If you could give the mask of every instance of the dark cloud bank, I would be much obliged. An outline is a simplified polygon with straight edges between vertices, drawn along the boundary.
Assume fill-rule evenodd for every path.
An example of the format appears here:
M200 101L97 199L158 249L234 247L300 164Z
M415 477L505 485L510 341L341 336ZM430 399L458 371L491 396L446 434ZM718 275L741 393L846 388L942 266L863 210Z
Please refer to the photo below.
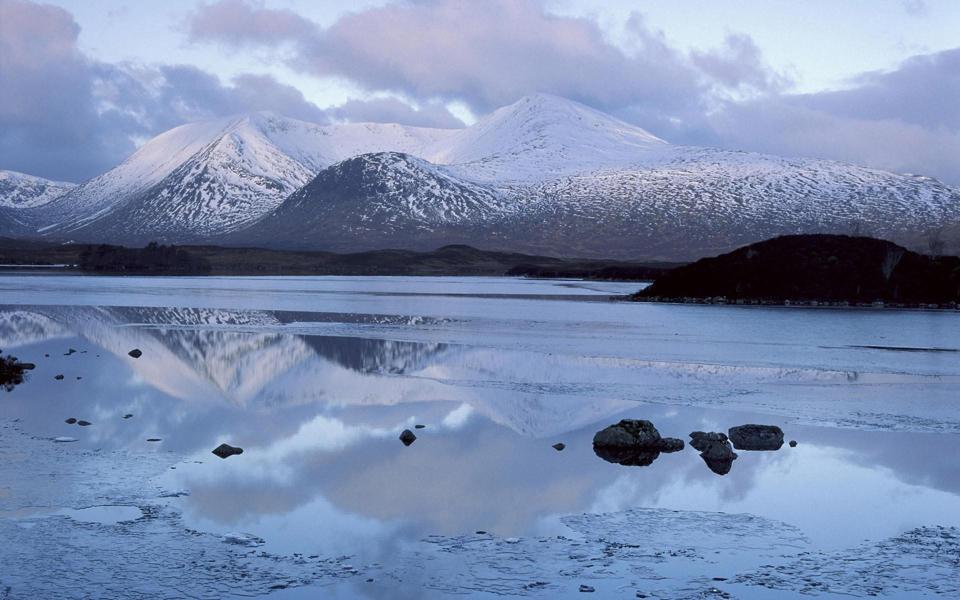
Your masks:
M133 141L193 119L264 109L311 121L360 120L397 122L423 126L457 127L463 124L444 107L448 101L462 102L478 116L530 93L547 92L577 100L630 120L673 142L836 159L894 170L925 173L960 185L960 49L913 57L893 71L861 74L842 91L807 94L790 93L791 78L768 68L756 43L747 35L731 34L720 48L684 53L671 45L666 36L635 14L625 25L625 43L614 46L593 20L550 15L534 0L423 0L350 13L325 29L288 10L271 10L243 0L223 0L198 7L186 27L192 43L221 45L233 53L268 48L289 67L315 77L342 77L365 89L410 99L418 108L392 97L350 101L333 109L319 109L297 90L266 75L245 75L228 82L190 66L102 64L82 55L75 46L79 29L69 12L20 0L0 0L0 77L6 91L0 95L0 166L50 177L77 180L94 175L119 162L135 147Z

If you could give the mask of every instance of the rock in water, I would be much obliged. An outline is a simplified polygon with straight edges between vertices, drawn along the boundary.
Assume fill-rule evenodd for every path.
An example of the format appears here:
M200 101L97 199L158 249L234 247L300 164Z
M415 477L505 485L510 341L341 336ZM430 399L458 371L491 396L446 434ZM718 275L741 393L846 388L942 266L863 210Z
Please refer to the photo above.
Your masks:
M64 379L64 375L62 374L58 374L53 378L56 380L62 380Z
M90 426L92 423L88 421L84 420L78 420L76 423L77 425L82 426Z
M788 445L792 448L797 446L797 442L795 440L791 440Z
M425 425L421 424L417 424L413 427L415 427L415 429L422 429L426 427Z
M598 457L609 462L631 466L648 466L663 452L674 452L684 448L684 441L674 438L662 438L656 428L650 421L625 419L618 423L607 427L596 434L593 441L594 450Z
M647 420L622 419L619 423L609 426L595 434L593 441L594 446L611 447L638 447L655 448L660 441L661 436L653 424Z
M142 355L142 350L136 348L128 352L128 355L136 359L136 358L140 358Z
M714 442L726 442L728 438L726 434L718 432L710 432L694 431L689 434L691 440L690 445L697 450L701 452L705 450Z
M580 585L578 590L582 593L590 593L595 592L595 588L591 586L587 585Z
M702 450L700 455L710 470L719 475L725 475L729 473L732 467L733 460L737 459L737 454L733 452L730 442L723 435L723 439L715 439L708 441L703 441L706 445Z
M784 433L779 427L768 425L748 424L731 428L728 431L729 438L737 450L779 450L784 442Z
M223 443L211 452L222 459L224 459L234 455L238 455L243 453L243 449L238 447L234 447L229 445L225 443Z
M65 420L65 423L70 424L75 424L79 421L75 418L72 417Z
M561 451L565 449L565 444L563 443L557 443L551 446L557 451Z
M405 429L399 436L400 441L406 446L410 446L417 438L415 434L411 431L409 429Z

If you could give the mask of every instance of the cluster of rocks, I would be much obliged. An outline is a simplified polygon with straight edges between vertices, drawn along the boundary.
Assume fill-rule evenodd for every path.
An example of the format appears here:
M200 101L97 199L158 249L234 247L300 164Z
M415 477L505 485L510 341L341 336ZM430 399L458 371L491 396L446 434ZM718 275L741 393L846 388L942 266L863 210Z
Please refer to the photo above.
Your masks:
M648 466L663 453L675 452L684 449L684 442L676 438L663 438L653 424L647 420L625 419L600 431L594 436L593 443L594 452L601 458L609 462L631 466Z
M726 475L731 471L733 461L739 456L734 451L726 434L718 432L709 432L695 431L690 434L691 440L690 445L701 453L699 454L710 470L719 475Z
M596 433L593 440L594 451L601 459L617 464L633 466L648 466L664 452L675 452L684 448L684 441L674 438L663 438L652 423L647 420L625 419ZM778 426L747 424L730 428L727 433L695 431L690 434L690 446L697 450L710 470L720 475L727 475L738 456L734 450L759 451L779 450L784 442L784 433ZM791 441L790 446L795 447L797 442Z

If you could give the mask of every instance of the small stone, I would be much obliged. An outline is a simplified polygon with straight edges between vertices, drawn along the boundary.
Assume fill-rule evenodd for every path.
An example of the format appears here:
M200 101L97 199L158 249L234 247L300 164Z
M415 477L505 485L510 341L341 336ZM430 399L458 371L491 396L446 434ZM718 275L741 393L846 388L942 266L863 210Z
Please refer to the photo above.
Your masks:
M551 446L557 451L561 451L565 449L565 444L563 443L557 443Z
M75 418L72 417L65 420L65 423L70 424L72 425L77 423L79 421Z
M415 429L424 429L426 426L422 424L417 424L413 427L415 427Z
M53 378L56 380L62 380L64 379L64 375L62 374L58 374Z
M591 586L581 584L579 587L579 591L582 593L591 593L595 592L595 588Z
M238 447L234 447L227 444L223 443L212 451L212 453L223 459L227 458L234 455L238 455L243 453L243 449Z
M69 348L67 352L63 355L65 356L69 356L77 352L74 348Z
M123 416L123 419L129 419L133 417L135 415L128 413Z
M475 533L478 535L485 535L488 533L484 530L477 530Z
M128 352L128 355L136 359L136 358L140 358L142 355L142 350L136 348Z
M84 420L78 420L76 424L80 426L90 426L92 423L88 421Z
M405 429L399 436L400 441L406 446L410 446L417 438L415 434L411 431L409 429Z
M81 380L82 378L82 376L78 376L77 375L76 380Z
M149 442L159 442L163 440L160 438L147 438L146 441Z
M795 447L797 446L797 442L796 440L792 440L789 442L789 446L791 447Z

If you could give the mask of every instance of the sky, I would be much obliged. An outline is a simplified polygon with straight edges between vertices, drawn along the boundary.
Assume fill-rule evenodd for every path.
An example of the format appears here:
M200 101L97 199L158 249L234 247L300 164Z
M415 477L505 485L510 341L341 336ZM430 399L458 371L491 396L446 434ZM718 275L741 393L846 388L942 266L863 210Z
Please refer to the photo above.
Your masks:
M185 122L265 109L313 122L374 121L436 127L461 127L526 95L543 91L579 101L634 123L671 142L840 160L894 171L926 174L960 186L960 2L953 0L681 0L610 0L600 3L582 0L111 0L0 0L0 167L65 181L81 181L113 168L147 139Z

